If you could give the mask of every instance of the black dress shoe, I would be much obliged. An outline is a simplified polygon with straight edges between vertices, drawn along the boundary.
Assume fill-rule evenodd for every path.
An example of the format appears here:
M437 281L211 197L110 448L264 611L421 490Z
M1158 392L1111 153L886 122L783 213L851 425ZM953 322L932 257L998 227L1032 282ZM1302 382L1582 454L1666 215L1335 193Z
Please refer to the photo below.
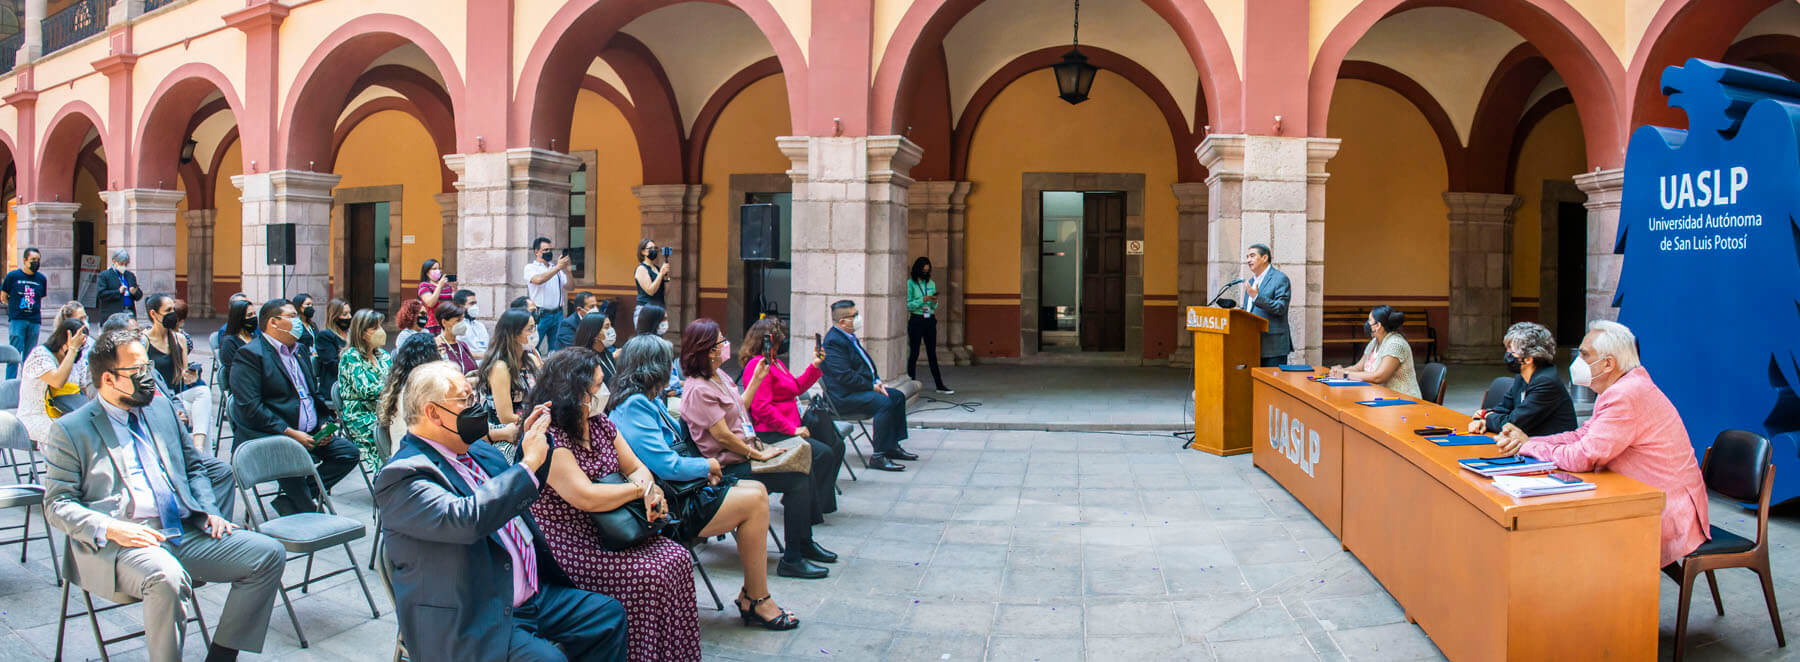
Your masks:
M904 466L894 462L881 454L873 454L866 463L868 469L893 472L898 472L906 470Z
M915 461L919 460L919 456L907 451L897 446L894 450L890 451L885 454L890 459L905 461Z
M809 561L829 564L838 562L838 555L824 548L816 542L812 542L809 549L805 550L803 556Z
M777 572L778 576L806 579L818 579L827 577L829 573L828 569L816 565L805 559L791 562L785 558L778 563Z

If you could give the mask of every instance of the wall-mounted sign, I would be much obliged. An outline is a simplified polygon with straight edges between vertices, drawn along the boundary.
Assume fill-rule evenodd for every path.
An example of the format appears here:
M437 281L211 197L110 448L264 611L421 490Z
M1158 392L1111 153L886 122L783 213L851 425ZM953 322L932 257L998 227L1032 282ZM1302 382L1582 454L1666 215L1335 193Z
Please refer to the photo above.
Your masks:
M1774 440L1777 465L1795 460L1800 418L1800 282L1800 228L1794 217L1800 210L1800 84L1773 74L1690 58L1684 66L1665 69L1660 80L1670 106L1683 109L1688 117L1688 131L1646 125L1633 133L1627 153L1622 205L1615 251L1624 255L1616 299L1620 320L1638 335L1641 358L1655 381L1677 407L1698 454L1703 454L1720 431L1733 428L1759 431ZM1800 496L1800 472L1777 473L1774 500Z
M1144 255L1144 240L1128 240L1126 243L1126 254L1130 256L1140 256Z

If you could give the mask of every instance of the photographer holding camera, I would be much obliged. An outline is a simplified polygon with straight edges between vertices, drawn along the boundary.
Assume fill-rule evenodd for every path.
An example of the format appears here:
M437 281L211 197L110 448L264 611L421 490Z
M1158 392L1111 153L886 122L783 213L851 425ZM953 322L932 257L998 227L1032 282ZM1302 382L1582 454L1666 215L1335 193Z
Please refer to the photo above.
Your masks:
M658 247L652 239L644 238L639 242L638 251L640 262L635 271L634 279L637 290L636 305L641 307L647 304L654 305L666 310L665 295L665 284L673 277L669 267L669 261L673 248L661 248L661 262L660 267L656 264L655 259L658 253Z
M532 241L532 249L535 259L525 266L524 275L527 280L527 296L537 306L537 326L546 332L540 334L547 348L562 319L571 262L567 252L560 258L555 258L551 240L546 237L538 237Z

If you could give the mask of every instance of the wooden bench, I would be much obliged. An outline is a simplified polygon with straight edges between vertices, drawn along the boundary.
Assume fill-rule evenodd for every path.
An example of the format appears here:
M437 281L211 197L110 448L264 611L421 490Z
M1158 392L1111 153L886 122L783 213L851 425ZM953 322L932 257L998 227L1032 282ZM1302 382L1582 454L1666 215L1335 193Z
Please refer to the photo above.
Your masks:
M1332 363L1332 358L1348 356L1342 362L1351 362L1360 358L1362 349L1371 340L1363 324L1367 319L1373 306L1328 306L1323 313L1321 348L1327 363ZM1424 307L1400 307L1396 309L1405 314L1408 322L1403 329L1409 344L1413 346L1416 357L1421 357L1420 364L1439 360L1436 331L1429 325L1427 311Z

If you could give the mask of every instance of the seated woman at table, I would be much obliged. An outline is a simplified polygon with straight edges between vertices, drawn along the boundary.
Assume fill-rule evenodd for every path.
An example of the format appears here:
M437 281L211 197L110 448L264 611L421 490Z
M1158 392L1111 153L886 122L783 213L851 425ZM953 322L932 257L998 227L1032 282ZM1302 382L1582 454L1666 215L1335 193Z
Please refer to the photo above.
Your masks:
M1514 424L1505 425L1498 440L1501 455L1523 454L1552 462L1564 471L1587 472L1603 468L1662 490L1666 494L1661 515L1661 564L1666 574L1683 558L1710 537L1707 493L1687 431L1677 409L1653 381L1639 361L1635 337L1625 325L1600 319L1591 323L1570 371L1573 383L1591 388L1598 393L1591 418L1575 431L1532 438Z
M1530 436L1540 436L1570 431L1577 429L1577 419L1569 392L1558 380L1554 366L1555 344L1552 334L1546 327L1532 322L1521 322L1510 327L1502 340L1506 350L1504 360L1509 372L1518 373L1513 386L1503 399L1491 409L1477 411L1469 426L1469 432L1475 434L1501 430L1507 424L1513 424Z
M1365 325L1372 338L1359 362L1351 366L1332 366L1330 373L1332 377L1358 380L1385 387L1413 398L1421 397L1410 344L1400 330L1406 319L1405 313L1384 305L1373 308Z

